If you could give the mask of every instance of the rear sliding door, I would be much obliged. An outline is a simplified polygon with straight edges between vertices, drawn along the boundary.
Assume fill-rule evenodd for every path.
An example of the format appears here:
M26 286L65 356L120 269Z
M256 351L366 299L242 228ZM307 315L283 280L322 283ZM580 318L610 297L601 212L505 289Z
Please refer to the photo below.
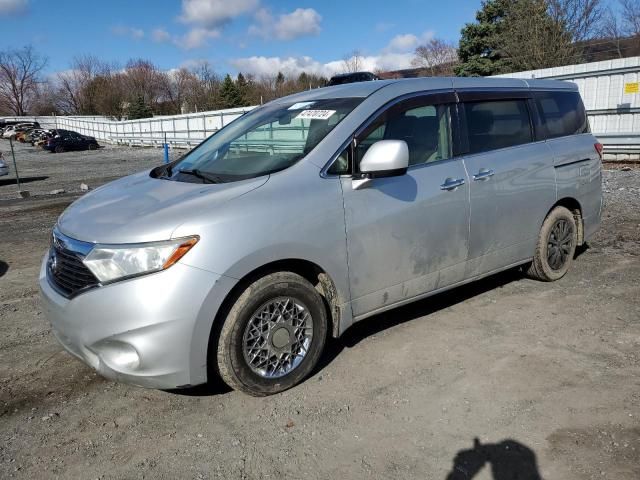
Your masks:
M460 103L459 108L466 151L463 160L470 179L470 224L469 253L466 276L471 277L487 273L522 261L532 257L542 221L551 206L555 203L556 195L553 156L544 141L536 141L529 90L518 92L459 92Z

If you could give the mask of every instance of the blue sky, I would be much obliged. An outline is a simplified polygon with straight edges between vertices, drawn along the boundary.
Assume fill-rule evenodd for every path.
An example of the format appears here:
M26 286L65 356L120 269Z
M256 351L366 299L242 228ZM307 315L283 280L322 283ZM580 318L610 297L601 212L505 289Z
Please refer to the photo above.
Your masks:
M146 58L165 70L194 65L201 60L209 60L218 73L242 71L259 75L281 70L296 73L302 69L330 73L347 53L359 49L366 58L365 68L407 68L416 45L432 36L457 41L461 27L473 19L481 0L370 0L366 1L240 0L0 0L0 49L30 44L49 58L48 73L67 70L74 55L89 54L123 65L130 58Z

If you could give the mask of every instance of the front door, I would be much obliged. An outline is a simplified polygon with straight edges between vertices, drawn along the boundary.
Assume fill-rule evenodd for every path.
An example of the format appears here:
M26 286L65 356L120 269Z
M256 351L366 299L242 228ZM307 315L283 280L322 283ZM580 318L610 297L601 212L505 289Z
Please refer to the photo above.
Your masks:
M362 318L383 308L446 286L461 280L467 255L468 230L469 226L468 181L462 161L452 156L451 125L451 114L453 110L453 98L447 97L421 96L397 103L385 111L356 137L356 148L352 150L354 169L370 145L381 139L405 140L409 146L410 168L404 176L373 179L366 188L354 189L351 178L342 176L352 306L354 316Z

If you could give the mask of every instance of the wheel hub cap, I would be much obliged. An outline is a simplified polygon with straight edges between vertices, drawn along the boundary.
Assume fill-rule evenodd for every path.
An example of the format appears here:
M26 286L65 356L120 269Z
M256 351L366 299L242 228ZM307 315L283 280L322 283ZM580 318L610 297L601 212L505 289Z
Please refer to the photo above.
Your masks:
M283 326L283 327L279 328L275 330L271 337L271 342L274 348L281 349L289 345L290 340L290 336L289 332L287 328Z
M289 297L278 297L266 302L255 311L247 324L243 337L243 356L248 365L253 372L264 378L277 378L286 375L298 367L305 357L310 347L313 336L313 327L312 318L307 307L300 300Z

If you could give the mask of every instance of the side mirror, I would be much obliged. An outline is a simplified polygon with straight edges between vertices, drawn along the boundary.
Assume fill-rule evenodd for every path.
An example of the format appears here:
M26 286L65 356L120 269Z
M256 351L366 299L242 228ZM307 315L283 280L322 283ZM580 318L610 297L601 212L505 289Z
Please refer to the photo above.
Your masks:
M359 169L362 174L368 178L380 178L404 175L406 173L409 163L409 152L407 143L402 140L382 140L371 145L360 162Z

